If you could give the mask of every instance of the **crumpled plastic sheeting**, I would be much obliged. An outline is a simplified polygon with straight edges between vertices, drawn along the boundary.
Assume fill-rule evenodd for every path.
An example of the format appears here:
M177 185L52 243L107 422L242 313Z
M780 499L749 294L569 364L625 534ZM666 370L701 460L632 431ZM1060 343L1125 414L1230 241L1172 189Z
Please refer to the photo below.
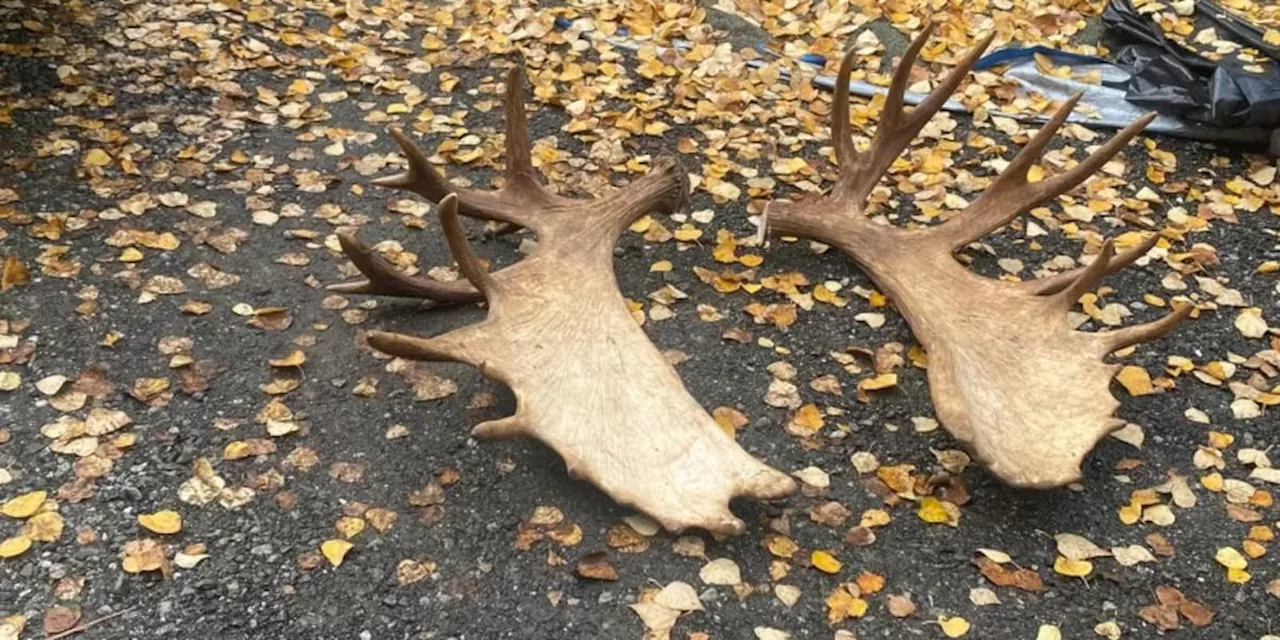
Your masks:
M1135 43L1121 49L1116 56L1116 63L1129 70L1131 75L1126 85L1125 99L1165 115L1222 128L1257 127L1272 129L1280 127L1280 47L1269 46L1263 41L1261 29L1228 12L1210 0L1195 0L1196 15L1210 21L1220 36L1228 37L1242 45L1258 49L1274 60L1262 65L1263 72L1246 71L1241 62L1229 57L1221 61L1208 60L1165 37L1160 27L1149 17L1137 13L1128 0L1112 0L1101 18L1109 30Z

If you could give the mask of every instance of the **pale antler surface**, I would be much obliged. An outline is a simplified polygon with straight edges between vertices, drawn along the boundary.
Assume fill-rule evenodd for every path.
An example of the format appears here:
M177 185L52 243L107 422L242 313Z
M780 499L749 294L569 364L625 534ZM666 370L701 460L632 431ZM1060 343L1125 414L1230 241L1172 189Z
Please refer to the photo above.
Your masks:
M614 243L631 222L652 211L675 211L687 201L687 177L673 158L660 158L649 173L613 193L591 200L574 200L551 194L540 185L530 163L520 72L514 68L507 79L507 166L505 187L491 194L454 188L431 167L425 155L400 131L392 131L408 160L408 172L377 183L407 189L439 204L440 220L451 252L468 284L445 284L400 273L348 234L342 237L343 248L365 278L331 287L338 291L417 297L447 303L483 299L489 304L486 320L431 338L371 331L368 342L381 351L404 358L466 362L513 389L517 406L514 416L476 425L472 434L481 438L535 437L561 454L571 475L591 482L619 502L642 510L672 532L695 526L726 535L742 532L744 524L729 511L728 501L737 495L771 500L794 492L794 480L747 454L690 396L673 368L635 322L616 283L612 264ZM472 254L459 223L459 214L526 227L537 234L537 249L522 261L490 274Z
M854 58L851 50L842 63L835 88L832 139L841 173L831 192L820 200L801 203L772 202L766 210L766 224L775 235L806 237L830 244L848 253L895 303L927 352L930 390L939 421L1000 479L1015 486L1048 488L1079 480L1083 458L1102 437L1125 423L1112 416L1118 404L1108 389L1118 366L1103 361L1110 352L1165 334L1193 310L1190 304L1155 322L1103 333L1079 332L1068 325L1067 311L1104 276L1142 257L1158 239L1155 233L1146 243L1116 256L1109 240L1090 266L1042 280L1014 283L988 279L969 271L952 253L1083 182L1141 131L1154 116L1146 116L1120 132L1073 168L1037 183L1028 182L1026 175L1079 99L1069 99L973 204L950 220L934 227L907 229L876 223L863 214L867 198L891 164L961 83L972 65L991 42L989 38L974 48L922 103L909 112L903 108L903 96L911 67L933 29L929 26L907 51L894 74L878 129L868 151L857 153L849 129L848 83Z

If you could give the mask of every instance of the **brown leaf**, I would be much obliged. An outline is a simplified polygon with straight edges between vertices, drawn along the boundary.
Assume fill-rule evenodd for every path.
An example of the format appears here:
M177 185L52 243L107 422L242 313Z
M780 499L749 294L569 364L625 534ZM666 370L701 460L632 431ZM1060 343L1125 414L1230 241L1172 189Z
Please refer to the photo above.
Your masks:
M1153 532L1145 537L1145 540L1155 555L1166 557L1172 557L1175 553L1174 545L1162 534Z
M424 507L442 504L445 500L445 493L443 488L436 480L432 480L428 484L421 488L410 493L409 498L409 504L416 507Z
M102 399L113 393L113 386L104 370L96 366L91 365L84 369L70 388L95 399Z
M1141 609L1138 614L1141 619L1155 626L1161 631L1170 631L1177 630L1180 626L1176 607L1168 605L1159 606L1155 605L1150 605Z
M887 604L887 608L890 614L898 618L903 618L911 616L916 612L917 608L908 596L904 595L893 594L888 597Z
M650 543L647 538L625 523L616 523L607 530L605 541L608 546L625 553L641 553L649 548Z
M619 578L615 567L610 563L606 552L594 552L586 555L578 562L575 571L578 576L588 579L607 581L615 581Z
M1026 591L1035 592L1044 591L1043 583L1038 573L1030 569L1022 568L1010 571L986 556L978 556L971 561L977 566L984 577L997 586L1010 586Z
M1193 625L1199 627L1207 626L1213 619L1215 612L1202 603L1190 600L1183 600L1177 607L1179 613Z
M79 621L81 617L81 611L75 608L60 606L55 606L46 611L43 621L43 628L46 634L51 635L62 633L74 627Z
M809 514L810 519L817 523L828 526L835 527L843 525L852 514L850 510L839 502L833 501L829 501L820 505L816 505L810 509Z
M366 467L363 463L336 462L330 465L329 473L331 477L341 482L352 484L362 482L364 478Z
M862 526L858 526L853 528L846 534L845 541L848 545L859 547L868 546L874 543L876 539L876 535L870 527Z
M10 289L17 286L25 285L29 283L29 272L25 265L15 256L5 256L2 267L0 267L0 293L6 292Z
M1165 585L1156 586L1155 593L1157 602L1161 605L1167 605L1176 606L1186 599L1184 594L1177 588Z

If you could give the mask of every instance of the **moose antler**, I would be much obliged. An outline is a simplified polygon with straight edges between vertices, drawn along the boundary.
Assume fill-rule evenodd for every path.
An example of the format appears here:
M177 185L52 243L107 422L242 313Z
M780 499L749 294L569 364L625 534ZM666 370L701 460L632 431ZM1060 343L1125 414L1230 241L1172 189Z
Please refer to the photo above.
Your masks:
M766 224L775 235L808 237L835 246L850 255L892 299L927 352L931 394L940 422L1001 480L1016 486L1050 488L1079 480L1082 458L1107 434L1125 423L1112 416L1118 405L1108 387L1119 365L1104 363L1104 357L1117 350L1165 334L1193 311L1190 304L1155 322L1103 333L1078 332L1068 325L1066 314L1102 277L1137 260L1153 246L1159 234L1117 256L1108 240L1089 266L1046 279L1017 283L986 279L966 269L952 254L1034 207L1074 188L1103 166L1152 120L1154 113L1137 120L1069 170L1039 182L1030 182L1026 176L1080 97L1069 98L979 198L957 216L935 227L908 229L875 223L863 213L868 196L892 163L956 89L992 39L984 39L913 111L903 109L903 97L912 65L933 30L931 25L909 46L893 76L878 129L868 151L857 153L849 129L848 85L854 58L852 49L843 59L835 87L832 136L840 177L828 195L812 203L771 202L766 209Z
M673 157L658 158L648 174L607 195L591 200L568 199L549 193L539 184L531 163L519 68L507 75L505 186L492 194L456 188L432 168L424 154L400 130L392 132L408 160L408 172L377 183L408 190L436 202L448 247L468 285L444 284L400 273L350 235L341 236L343 249L366 278L330 288L341 291L417 297L448 303L482 298L489 306L485 321L430 338L374 331L367 341L380 351L410 359L466 362L513 389L517 405L514 415L474 426L472 433L478 438L536 437L561 454L571 475L593 483L619 502L649 514L671 532L697 526L721 534L739 534L745 525L728 510L729 500L737 495L772 500L794 492L794 480L745 453L690 396L672 367L635 322L616 283L612 264L614 242L634 220L654 210L670 212L685 206L688 196L687 176ZM460 225L459 214L526 227L537 234L538 248L523 261L489 274L473 254Z

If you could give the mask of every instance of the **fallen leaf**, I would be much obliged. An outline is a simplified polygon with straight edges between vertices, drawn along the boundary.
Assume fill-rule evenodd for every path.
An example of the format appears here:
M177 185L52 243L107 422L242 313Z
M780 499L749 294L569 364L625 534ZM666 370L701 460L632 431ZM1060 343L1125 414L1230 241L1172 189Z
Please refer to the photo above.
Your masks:
M959 508L952 503L930 496L926 496L921 499L917 513L920 519L926 522L936 524L944 524L954 527L958 526L960 514Z
M677 611L700 611L704 608L693 587L682 581L673 581L660 590L655 596L653 602Z
M1123 367L1115 378L1124 386L1131 396L1141 396L1148 395L1154 392L1154 386L1149 374L1144 368L1133 365L1128 365Z
M821 550L818 550L811 553L811 561L814 567L825 573L832 574L838 573L842 567L842 563L829 552Z
M334 568L341 565L348 552L355 546L350 542L344 539L329 539L321 543L321 552Z
M1241 334L1248 338L1260 338L1266 335L1269 329L1268 324L1262 315L1262 310L1257 307L1250 307L1242 310L1238 313L1234 321L1234 325Z
M1091 541L1079 535L1070 533L1059 533L1054 536L1057 544L1057 552L1069 560L1085 560L1098 557L1105 557L1111 555L1109 551L1099 547Z
M728 558L719 558L708 563L701 568L699 574L700 579L706 584L713 585L726 585L730 586L742 583L740 568L736 562Z
M970 623L964 618L957 616L952 617L948 616L939 616L938 622L942 631L949 638L958 638L967 634L971 627Z
M617 571L608 558L606 552L594 552L583 556L577 564L575 571L578 576L589 579L607 581L616 581L618 577Z
M1087 560L1072 560L1058 555L1054 563L1054 571L1059 574L1070 577L1083 577L1088 576L1093 570L1093 564Z
M28 538L24 536L16 536L5 539L0 543L0 558L12 558L20 555L26 552L32 545L32 541Z
M150 514L139 514L136 519L140 525L151 532L164 535L170 535L178 533L182 527L182 522L180 514L171 510L163 510L158 512Z
M149 539L135 539L126 543L122 549L121 554L122 568L125 572L134 574L159 570L167 572L167 560L163 546L155 540Z
M904 595L892 594L887 599L886 608L892 616L899 618L903 618L911 616L917 611L917 607L908 596Z
M8 517L18 519L24 519L34 515L47 498L47 492L42 490L25 493L10 499L0 506L0 513Z

